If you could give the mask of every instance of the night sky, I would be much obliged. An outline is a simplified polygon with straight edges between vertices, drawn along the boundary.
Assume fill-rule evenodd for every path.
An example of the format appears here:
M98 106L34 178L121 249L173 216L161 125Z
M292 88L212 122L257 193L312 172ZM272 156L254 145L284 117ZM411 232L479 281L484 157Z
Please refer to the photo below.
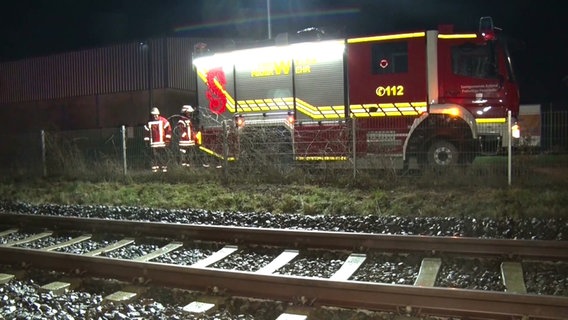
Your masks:
M480 16L492 16L496 25L521 44L514 54L521 90L521 103L546 103L551 101L568 100L568 86L562 81L568 74L568 13L565 0L318 0L270 0L271 12L271 36L284 32L293 32L308 27L322 27L329 32L352 36L435 28L440 24L454 24L457 31L476 31ZM259 40L268 38L268 28L266 8L268 0L21 0L14 4L4 4L0 14L1 24L0 61L9 61L125 42L138 41L153 37L173 36L210 37L252 37Z

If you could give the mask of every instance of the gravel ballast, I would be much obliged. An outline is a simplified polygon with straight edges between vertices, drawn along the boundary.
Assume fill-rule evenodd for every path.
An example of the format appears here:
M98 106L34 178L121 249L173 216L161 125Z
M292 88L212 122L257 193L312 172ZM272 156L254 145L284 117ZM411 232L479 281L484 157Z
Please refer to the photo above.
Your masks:
M561 218L549 219L531 218L521 219L497 218L402 217L361 215L338 216L229 212L188 209L161 209L134 207L63 205L35 205L24 203L0 202L0 212L109 219L254 227L412 235L454 236L507 239L568 240L568 220ZM163 317L174 319L275 319L283 307L275 304L259 305L256 311L247 310L242 304L241 311L227 307L210 316L197 316L181 312L181 306L149 299L126 305L101 304L102 298L101 294L86 292L72 292L58 297L38 291L39 285L32 280L21 280L0 286L0 314L7 319L82 319L86 317L101 319L159 319ZM444 257L444 262L435 286L483 290L504 291L500 277L498 261L481 259L464 260L456 257ZM402 255L385 255L373 253L350 280L412 285L419 269L421 257ZM524 275L528 293L551 295L568 296L568 270L566 262L553 262L546 264L535 262L523 262ZM305 250L301 252L292 264L277 270L276 274L315 277L329 277L339 268L346 257L345 253L330 252L322 254ZM216 263L209 267L243 271L255 271L270 262L280 251L276 248L257 248L251 247L237 252L228 259ZM190 265L208 256L220 248L219 243L196 246L186 245L153 261L157 262ZM134 243L120 250L106 254L110 258L129 259L139 257L159 248L164 243ZM118 239L90 239L58 251L80 254L112 244ZM54 235L39 242L21 246L31 248L47 246L67 240L72 236ZM32 234L23 230L0 238L0 244L24 238Z
M452 236L507 239L568 240L568 218L511 218L433 217L408 217L365 215L354 214L349 216L311 215L232 212L213 211L200 209L165 209L95 205L36 205L25 203L0 201L0 212L13 212L25 214L68 216L91 218L161 222L236 226L331 231L358 232L388 234L443 236Z

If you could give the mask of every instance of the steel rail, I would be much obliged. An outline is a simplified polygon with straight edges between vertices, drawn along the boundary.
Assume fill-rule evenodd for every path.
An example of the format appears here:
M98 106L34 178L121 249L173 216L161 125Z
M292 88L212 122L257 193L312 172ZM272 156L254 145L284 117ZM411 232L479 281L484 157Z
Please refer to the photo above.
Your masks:
M35 215L9 214L3 213L0 217L3 223L27 227L52 228L56 229L81 230L90 233L100 232L160 237L181 240L197 240L223 242L232 244L255 243L271 246L278 246L300 248L319 248L333 250L348 250L358 252L377 250L404 252L423 252L428 254L447 253L470 255L486 255L512 258L568 260L568 241L475 238L469 237L456 237L393 235L364 233L255 228L227 226L183 224L90 218Z
M79 272L84 276L102 277L128 281L142 280L157 285L187 289L221 293L227 295L252 297L292 302L304 301L313 306L331 306L395 312L416 315L458 316L475 318L510 319L517 316L526 319L565 319L568 312L568 298L555 296L525 295L502 292L483 291L449 288L420 287L405 285L397 285L351 281L336 281L325 279L277 275L256 274L251 272L235 271L164 264L160 263L97 257L13 247L0 246L0 262L11 264L20 264L24 262L31 266L69 272Z

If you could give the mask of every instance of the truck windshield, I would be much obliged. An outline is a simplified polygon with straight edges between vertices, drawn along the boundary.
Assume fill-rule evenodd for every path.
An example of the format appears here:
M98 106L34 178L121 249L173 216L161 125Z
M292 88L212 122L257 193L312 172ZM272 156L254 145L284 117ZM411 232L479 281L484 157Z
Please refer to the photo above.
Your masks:
M516 74L513 61L514 60L511 55L511 51L510 48L511 46L515 47L515 44L511 41L506 38L501 40L500 39L500 43L503 47L507 65L507 70L509 74L509 78L511 82L516 82Z
M452 70L454 74L467 77L482 78L495 78L497 75L497 68L494 50L492 49L495 47L486 43L482 44L467 43L452 47Z

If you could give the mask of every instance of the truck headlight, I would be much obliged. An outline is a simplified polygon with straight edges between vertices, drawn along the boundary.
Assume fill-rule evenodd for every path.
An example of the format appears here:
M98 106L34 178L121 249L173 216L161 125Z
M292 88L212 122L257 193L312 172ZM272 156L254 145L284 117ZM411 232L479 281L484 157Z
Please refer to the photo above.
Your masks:
M517 139L520 138L520 126L517 124L516 124L511 127L512 133L512 137Z

